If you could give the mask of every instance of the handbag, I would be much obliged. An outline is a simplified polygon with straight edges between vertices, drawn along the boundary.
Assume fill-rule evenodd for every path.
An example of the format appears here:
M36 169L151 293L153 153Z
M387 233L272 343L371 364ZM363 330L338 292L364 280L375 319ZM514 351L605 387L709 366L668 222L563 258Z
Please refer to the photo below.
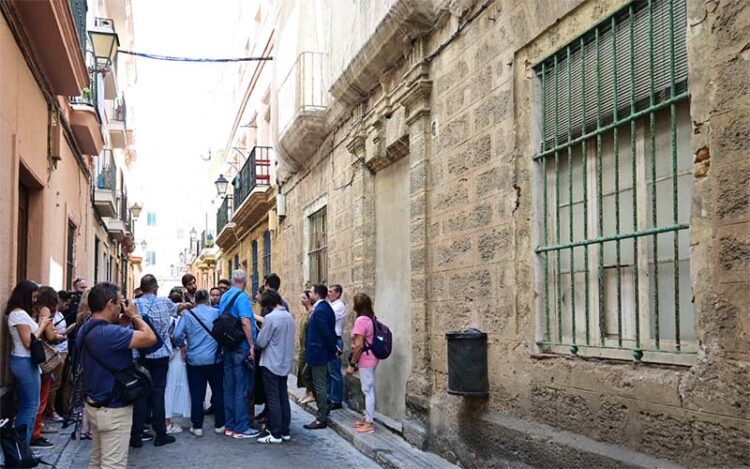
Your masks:
M15 428L7 418L4 424L0 430L0 444L4 458L4 466L11 468L32 468L37 466L39 462L33 453L25 439L26 429L26 425Z
M245 338L240 319L232 315L230 311L241 291L236 293L228 303L223 312L213 323L211 334L219 344L231 351L236 350L242 343Z
M39 365L43 374L47 374L50 373L63 363L63 357L53 346L48 343L44 341L38 341L42 343L43 348L45 355L45 361Z
M32 363L35 365L40 365L46 361L46 355L44 347L42 341L37 338L35 334L31 334L31 338L30 351Z
M127 405L131 404L137 400L152 394L153 386L151 376L148 370L138 363L134 362L128 367L122 370L116 370L103 363L94 353L86 340L88 334L95 328L105 324L100 322L95 324L88 329L82 339L83 344L93 360L115 377L115 385L109 397L103 401L99 402L88 402L94 407L102 407L107 405L111 402L116 399Z

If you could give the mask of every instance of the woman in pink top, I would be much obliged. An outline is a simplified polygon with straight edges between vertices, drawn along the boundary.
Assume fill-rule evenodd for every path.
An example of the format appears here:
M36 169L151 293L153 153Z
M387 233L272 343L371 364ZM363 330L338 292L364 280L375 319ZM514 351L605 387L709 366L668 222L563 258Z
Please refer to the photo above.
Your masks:
M353 310L358 314L351 333L352 343L352 355L346 374L351 376L358 368L361 384L361 388L365 398L365 420L354 422L357 433L374 433L375 387L375 371L379 361L370 350L365 350L366 345L372 344L374 337L374 327L373 323L374 315L371 298L363 293L357 293L354 297L354 305Z

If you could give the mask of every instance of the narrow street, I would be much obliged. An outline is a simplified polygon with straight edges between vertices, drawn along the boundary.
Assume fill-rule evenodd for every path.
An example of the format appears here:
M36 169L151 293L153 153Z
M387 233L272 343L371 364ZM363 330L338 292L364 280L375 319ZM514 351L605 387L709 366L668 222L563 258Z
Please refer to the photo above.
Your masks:
M285 468L378 468L379 466L361 453L331 429L312 431L301 428L313 418L296 404L292 404L291 441L278 445L261 445L252 440L237 440L213 433L213 418L208 415L204 424L204 436L198 439L186 431L175 435L177 442L157 449L152 442L145 442L142 448L130 449L128 467L132 469L205 468L219 468L261 467L278 469ZM57 462L57 469L75 469L87 467L91 448L91 441L70 441Z
M339 469L358 467L441 469L750 468L750 0L0 0L0 308L0 418L5 460L22 467L39 454L62 469L88 467L163 469L241 467ZM226 414L226 431L246 440L217 436L206 422L201 440L170 425L172 418L199 411L207 386ZM70 430L49 432L87 405L92 422L79 430L108 449L111 461L100 461L89 440L70 440ZM278 416L287 396L293 400L292 441L278 445L288 427ZM247 419L247 404L268 405L269 428ZM131 451L149 415L155 440Z

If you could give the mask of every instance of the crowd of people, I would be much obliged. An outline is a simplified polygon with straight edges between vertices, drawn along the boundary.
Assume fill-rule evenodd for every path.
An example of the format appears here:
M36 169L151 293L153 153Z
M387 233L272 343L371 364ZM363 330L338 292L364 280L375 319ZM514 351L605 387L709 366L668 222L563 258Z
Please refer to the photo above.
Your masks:
M173 288L166 297L158 295L159 285L154 275L145 275L130 299L113 283L101 282L89 289L85 279L76 279L73 292L59 291L24 279L14 289L5 308L11 341L10 366L17 394L15 427L32 449L48 449L55 445L42 434L57 431L50 423L63 422L63 426L75 424L74 437L93 440L90 467L126 467L129 447L139 448L148 440L157 447L173 443L188 419L191 437L202 438L205 415L214 414L214 432L237 440L252 439L262 444L280 444L291 439L287 378L297 364L297 385L308 390L303 402L316 401L317 415L304 428L311 430L327 428L330 411L342 408L344 385L342 371L344 328L348 314L341 285L314 285L298 297L304 312L299 328L280 292L281 280L277 274L266 275L255 299L246 294L247 274L241 269L209 290L198 290L194 275L184 274L181 288ZM363 418L354 424L358 433L374 432L375 370L379 361L369 349L375 334L372 301L365 293L356 293L352 311L357 315L351 334L351 352L346 358L346 374L359 373L366 408ZM240 342L230 348L216 333L215 322L227 319L236 321ZM256 405L264 408L256 414Z

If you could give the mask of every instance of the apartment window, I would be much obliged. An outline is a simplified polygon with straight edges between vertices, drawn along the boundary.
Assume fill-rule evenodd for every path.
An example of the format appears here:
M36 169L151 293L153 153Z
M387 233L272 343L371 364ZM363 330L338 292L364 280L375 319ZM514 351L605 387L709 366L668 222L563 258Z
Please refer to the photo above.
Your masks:
M228 261L228 273L231 277L232 269L232 261L231 257Z
M689 256L689 227L692 175L691 126L687 88L686 15L685 0L637 0L534 67L541 88L540 145L535 157L540 183L537 187L540 240L537 250L542 277L541 312L546 347L568 349L573 353L590 352L595 348L631 350L634 360L641 360L646 352L655 360L651 352L691 352L695 350L694 314L691 298Z
M263 271L264 275L269 275L271 272L271 233L267 229L263 236Z
M99 280L99 271L100 253L101 249L100 245L100 241L98 237L95 237L94 254L94 275L93 280L96 284Z
M258 292L259 286L258 258L258 244L257 240L253 240L251 245L252 255L252 296L254 300Z
M237 254L234 259L234 269L236 270L241 269L240 260L239 255Z
M146 251L146 263L150 265L155 265L156 263L156 255L155 251Z
M147 225L150 226L156 226L156 213L154 212L147 212Z
M73 286L74 264L74 250L75 242L76 226L70 221L68 221L67 231L66 262L66 288L71 291Z
M327 247L326 214L326 207L322 208L308 217L309 229L310 236L309 237L308 255L309 267L309 279L312 284L327 283L327 266L328 268Z

